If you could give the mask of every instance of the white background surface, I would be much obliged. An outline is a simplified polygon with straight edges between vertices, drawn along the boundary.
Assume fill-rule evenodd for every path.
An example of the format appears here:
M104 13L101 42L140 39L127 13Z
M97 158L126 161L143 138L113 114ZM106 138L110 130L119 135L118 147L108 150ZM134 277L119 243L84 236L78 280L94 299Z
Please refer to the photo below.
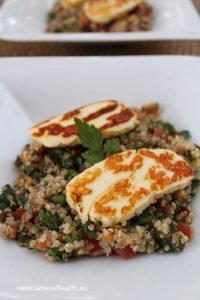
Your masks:
M146 32L118 33L68 33L62 34L52 33L54 34L46 33L45 34L46 20L47 13L52 6L55 0L7 0L0 11L0 37L7 40L17 40L32 41L36 40L55 41L59 41L100 42L122 41L145 40L185 39L200 39L200 18L196 10L193 5L191 0L146 0L154 7L154 22L152 31Z
M164 116L169 118L180 129L190 129L196 142L200 144L199 122L200 100L200 59L188 57L114 57L68 58L28 58L0 59L0 80L15 96L16 104L0 85L0 126L1 130L0 165L1 174L0 179L1 184L13 179L14 174L11 165L11 161L28 138L26 130L32 122L40 121L59 112L64 112L79 105L101 99L117 99L133 106L140 106L144 103L153 100L162 103L166 108ZM194 238L188 247L183 253L162 255L156 254L136 256L134 259L126 261L117 257L103 258L89 258L73 260L65 264L49 263L38 253L18 247L16 243L0 239L0 263L1 269L0 292L0 299L71 299L148 300L200 300L200 203L197 199L194 204L196 217L194 223L195 233ZM69 285L74 284L88 286L88 292L56 293L50 292L16 293L16 285L35 285Z

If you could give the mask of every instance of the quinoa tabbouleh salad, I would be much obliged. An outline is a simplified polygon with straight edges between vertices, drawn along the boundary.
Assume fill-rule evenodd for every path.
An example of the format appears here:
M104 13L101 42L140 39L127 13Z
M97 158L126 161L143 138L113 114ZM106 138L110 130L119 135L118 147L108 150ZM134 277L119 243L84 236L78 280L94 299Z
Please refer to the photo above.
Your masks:
M144 0L58 0L48 14L48 24L46 30L48 32L62 33L65 32L122 32L145 31L151 30L153 18L153 9Z
M20 246L41 251L49 261L66 261L70 258L82 256L95 256L116 254L124 258L130 258L140 253L165 252L180 252L187 246L192 237L193 232L192 223L193 218L192 201L200 184L197 174L200 164L200 148L196 145L189 141L190 135L188 130L177 131L172 124L160 118L161 108L157 103L150 103L139 109L127 107L116 101L100 101L59 116L50 119L31 128L30 132L34 140L31 144L26 145L16 159L14 163L18 171L18 177L12 186L8 184L2 188L2 192L0 196L0 219L3 224L1 228L2 236L8 238L16 240Z

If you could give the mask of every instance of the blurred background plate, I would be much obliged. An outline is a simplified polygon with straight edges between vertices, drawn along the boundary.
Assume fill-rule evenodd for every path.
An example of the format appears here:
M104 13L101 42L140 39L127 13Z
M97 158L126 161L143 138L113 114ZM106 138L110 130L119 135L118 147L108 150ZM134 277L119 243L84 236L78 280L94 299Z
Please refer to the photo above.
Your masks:
M26 41L57 41L80 42L103 42L156 40L181 39L200 39L200 18L191 0L147 0L147 2L153 6L155 15L153 29L148 32L111 33L46 33L45 30L47 13L52 6L55 0L4 0L4 3L0 11L0 38L5 40Z

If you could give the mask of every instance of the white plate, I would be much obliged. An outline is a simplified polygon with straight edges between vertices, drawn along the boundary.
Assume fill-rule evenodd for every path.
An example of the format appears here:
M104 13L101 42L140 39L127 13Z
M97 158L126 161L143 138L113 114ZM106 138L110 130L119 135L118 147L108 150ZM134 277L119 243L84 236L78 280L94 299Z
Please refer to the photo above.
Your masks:
M7 40L34 41L57 41L80 42L103 42L126 41L151 40L182 39L200 39L200 18L191 1L192 0L146 0L155 8L155 18L152 31L146 32L120 33L65 33L61 34L55 33L45 33L46 21L47 13L52 6L55 0L6 0L0 12L0 38Z
M118 99L130 105L140 106L144 103L152 100L162 103L165 107L165 115L180 129L190 129L196 142L200 144L199 122L200 100L200 59L192 57L133 57L49 58L16 58L0 59L0 81L16 96L16 101L0 85L0 129L1 141L0 156L1 184L11 181L14 175L10 163L28 138L27 129L33 122L40 121L50 116L99 99ZM0 263L1 269L0 292L0 299L5 300L6 296L10 299L72 299L147 300L189 300L200 300L199 280L200 260L200 202L197 198L194 204L196 216L194 224L195 232L194 238L188 247L183 253L162 255L156 254L138 256L131 260L126 261L118 257L86 258L69 261L65 264L47 262L41 254L18 247L16 243L0 239ZM88 286L88 291L82 292L43 291L33 292L17 292L15 287L19 285L27 286L40 285L50 286L83 285Z

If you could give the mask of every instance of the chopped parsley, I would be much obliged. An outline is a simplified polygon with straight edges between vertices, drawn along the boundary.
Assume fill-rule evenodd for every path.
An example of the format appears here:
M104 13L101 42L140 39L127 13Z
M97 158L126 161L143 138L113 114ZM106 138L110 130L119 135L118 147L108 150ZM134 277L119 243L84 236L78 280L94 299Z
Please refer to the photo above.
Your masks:
M6 186L5 184L2 194L0 196L0 209L4 209L11 206L14 207L20 206L24 206L27 201L27 198L22 195L17 195L12 187L8 184ZM12 204L10 201L12 198Z
M22 163L20 158L21 157L17 156L14 162L14 164L18 169L20 167Z
M31 177L32 178L37 181L39 181L44 177L47 175L38 168L33 168L35 167L25 165L23 168L24 173Z
M61 224L61 222L58 216L57 215L53 215L53 214L47 211L41 210L39 213L39 217L40 221L50 229L53 229L58 231L59 227Z
M27 202L27 198L21 195L20 194L17 198L17 201L19 205L24 206Z
M75 234L77 235L67 236L63 237L63 241L66 243L73 243L75 241L80 241L81 239L81 235L79 234Z
M27 235L23 234L18 234L17 239L17 241L21 247L29 247L29 243L31 239L31 237Z
M49 256L51 256L55 258L57 258L55 259L59 261L63 261L67 260L68 255L67 254L65 251L59 251L59 249L55 247L53 247L49 249L48 252Z
M62 206L66 205L66 196L63 194L57 194L59 195L55 195L50 198L51 202L53 202L55 204L60 204Z
M68 173L65 177L65 179L69 181L79 174L80 173L72 169L71 168L68 172Z
M200 187L200 179L196 178L192 180L192 187L191 185L192 190L191 195L192 197L195 196L196 193L198 188Z
M155 219L155 216L147 211L146 213L146 211L144 212L140 215L141 216L135 217L131 220L131 224L134 225L142 225L146 224L150 222L154 219Z
M0 196L0 209L4 209L10 206L10 204L9 197L12 196L14 201L16 197L14 190L13 192L13 190L10 185L6 185L4 188L4 189L1 195Z
M73 166L73 157L71 149L67 148L59 148L57 149L50 149L48 153L49 156L54 163L59 165L60 166L64 168L69 168Z
M85 234L86 234L89 239L91 239L96 238L97 234L94 230L91 230L87 227L89 227L89 225L93 224L89 222L91 221L87 221L83 226L83 230Z
M193 161L193 159L194 159L192 154L190 150L186 152L185 155L186 159L189 161Z

